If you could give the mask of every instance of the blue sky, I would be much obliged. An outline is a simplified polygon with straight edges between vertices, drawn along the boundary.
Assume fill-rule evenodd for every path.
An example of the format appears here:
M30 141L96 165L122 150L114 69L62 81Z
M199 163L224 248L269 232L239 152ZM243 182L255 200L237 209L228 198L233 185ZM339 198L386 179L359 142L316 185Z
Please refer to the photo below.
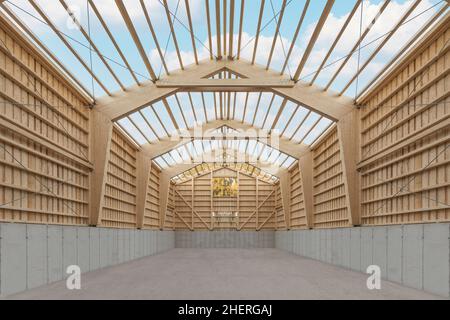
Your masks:
M88 91L98 97L106 94L95 81L92 89L92 78L80 63L58 38L48 25L42 22L40 16L26 0L9 0L5 4L21 18L58 57L67 68L78 77ZM422 0L409 18L415 18L402 26L359 77L359 92L396 53L445 2L441 0ZM94 42L125 86L135 85L134 81L91 8L88 19L86 0L65 0L83 27L89 31ZM113 0L93 0L140 81L147 81L150 77ZM357 0L337 0L301 75L301 80L310 81ZM59 30L67 35L66 39L89 65L91 56L88 42L70 20L59 0L36 0ZM383 35L392 28L411 5L414 0L396 0L390 2L386 10L373 27L362 44L365 48L361 52L360 62L364 62L383 39ZM164 52L170 70L178 69L179 65L162 0L143 0L157 34L158 41ZM287 0L287 5L271 66L275 70L280 70L285 60L285 54L291 44L295 30L306 0ZM139 0L123 0L157 76L164 76L164 70L143 14ZM339 43L328 60L332 64L321 72L315 84L324 87L339 66L336 61L347 55L359 37L361 12L359 8ZM282 0L266 0L259 43L255 62L265 66L273 39L279 12L282 4ZM312 0L293 51L286 74L293 75L326 2L325 0ZM177 16L174 25L184 65L194 64L193 51L190 35L186 27L188 23L184 0L168 0L170 11ZM197 49L200 59L209 58L205 0L189 0ZM294 119L285 132L285 137L291 137L299 123L304 120L305 124L294 136L298 141L319 118L315 113L309 114L307 109L288 103L278 125L280 132L293 114ZM251 60L261 0L247 1L245 3L241 58ZM164 136L165 128L171 133L174 129L161 103L156 103L153 110L146 108L142 112L154 126L156 133ZM254 92L249 98L247 115L244 120L250 124L254 118L256 125L262 127L265 113L270 106L271 94L263 94L259 113L254 117L253 111L259 94ZM92 53L93 71L111 92L120 91L119 86L97 55ZM330 88L339 92L357 70L358 57L355 53ZM212 94L205 94L208 119L204 116L200 93L191 95L198 122L203 122L214 117ZM364 30L375 16L384 1L378 0L363 0L363 25ZM195 121L187 94L181 93L178 97L188 125ZM234 41L234 54L236 54L241 0L235 0ZM140 114L131 116L150 140L156 139L155 134L146 126ZM313 133L306 138L306 143L313 141L331 123L326 119L322 119ZM213 53L216 54L215 1L210 1L211 24L213 37ZM122 124L141 145L147 140L125 119ZM243 115L244 93L237 93L236 117L240 119ZM176 104L175 97L170 97L169 101L180 128L184 122ZM281 102L280 98L276 97L266 123L272 123ZM354 97L356 92L355 82L344 94ZM159 125L154 112L158 113L166 128ZM230 1L227 1L228 19ZM221 30L223 35L223 21L221 21Z
M80 78L87 88L91 88L91 77L55 35L49 27L33 17L41 18L26 0L9 0L7 5L29 25L72 72ZM120 16L113 0L94 0L94 1L131 65L133 70L142 75L139 79L144 80L149 77L144 65ZM302 77L308 81L307 75L315 70L323 52L327 50L356 1L337 0L318 41L315 50L311 56ZM90 58L88 44L80 32L70 25L67 14L58 0L36 0L60 30L76 40L67 39L87 62ZM395 51L401 47L440 6L439 5L412 21L403 26L374 61L363 75L362 83L368 80ZM179 69L172 38L168 41L170 32L165 12L160 0L144 0L157 34L160 45L165 49L168 42L166 57L170 69ZM284 53L288 48L305 2L304 0L288 0L287 6L280 32L283 41L278 41L274 61L271 67L279 70L284 57ZM112 68L128 87L134 83L128 71L120 65L124 65L91 9L90 16L90 24L91 36L103 55L118 63L110 62ZM147 26L138 0L123 0L131 16L156 73L160 75L161 64ZM258 48L257 62L265 65L275 29L274 11L279 12L282 0L266 0L262 26L268 25L262 30ZM325 4L325 0L313 0L308 11L290 62L291 74L295 71L304 48ZM193 62L191 39L188 32L183 25L188 26L184 1L168 0L171 13L177 12L177 19L174 24L185 66ZM411 0L391 1L383 15L366 38L364 45L381 35L390 29L411 4ZM245 1L242 58L250 57L253 49L260 3L256 1ZM200 41L196 41L197 49L202 57L206 57L208 53L205 5L205 0L189 0L195 34ZM347 54L359 35L359 13L354 17L343 38L329 61L334 61ZM93 57L94 71L112 92L120 89L94 52ZM86 0L66 0L87 31L88 22ZM364 0L364 23L371 21L383 1ZM438 0L424 0L410 17L412 17L442 1ZM355 72L352 60L341 77L332 88L338 90L343 86L346 74ZM234 33L237 38L240 9L240 0L236 0ZM213 37L215 35L215 1L210 1ZM381 39L362 51L362 62L379 43ZM324 77L319 77L318 85L324 85L333 67L329 67L330 72L324 72ZM105 94L96 83L95 88L96 97ZM348 89L347 94L351 95L354 90ZM236 40L234 47L236 52Z

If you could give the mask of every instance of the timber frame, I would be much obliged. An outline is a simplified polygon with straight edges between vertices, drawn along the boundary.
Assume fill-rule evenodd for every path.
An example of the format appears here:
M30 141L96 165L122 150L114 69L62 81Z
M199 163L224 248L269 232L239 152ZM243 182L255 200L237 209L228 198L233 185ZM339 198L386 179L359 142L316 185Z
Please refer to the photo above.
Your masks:
M430 221L448 220L448 204L440 199L449 189L448 180L431 185L417 175L432 168L444 172L448 167L448 161L426 164L423 159L446 151L450 123L448 107L448 46L450 18L447 4L441 6L377 77L354 100L344 94L419 5L421 0L415 0L340 91L331 91L333 84L379 18L389 7L389 1L383 1L373 22L360 35L349 55L344 58L324 88L314 84L362 2L357 1L312 79L306 82L301 76L335 3L327 0L293 76L288 76L285 71L309 7L309 0L302 11L281 72L270 68L287 2L283 0L267 63L257 64L256 59L264 11L264 0L258 12L258 21L251 59L241 58L244 0L238 17L233 0L228 18L217 0L214 14L206 1L209 56L203 59L199 55L189 4L185 1L189 38L194 54L194 64L184 62L174 26L175 18L166 1L162 1L180 68L170 71L146 5L141 1L141 8L165 73L159 76L147 55L145 46L123 1L114 1L148 74L146 81L138 77L93 0L88 2L135 84L126 86L102 51L77 20L79 30L119 90L112 90L60 31L36 0L28 0L31 6L106 95L98 97L89 91L19 17L8 3L0 0L1 55L2 97L4 105L23 110L20 117L6 110L0 117L1 141L13 150L11 159L17 151L24 158L30 157L30 168L2 159L17 180L23 176L13 170L26 171L28 181L37 176L58 183L58 189L74 188L70 196L57 194L55 198L72 204L55 215L64 223L127 228L199 228L214 229L213 224L195 206L196 179L219 172L232 171L255 190L254 207L235 229L242 230L252 223L257 231L269 227L275 229L326 228L404 222L399 217L408 216L407 222L421 220L398 206L390 199L415 195L409 204L413 213L438 212ZM65 182L58 176L49 178L35 167L46 160L58 170L74 177L75 182ZM14 204L1 209L13 212L3 215L9 220L21 219L14 212L28 212L31 220L44 213L47 208L17 208ZM37 195L45 199L54 191L36 187L32 181L33 188L7 185L1 187ZM410 176L414 177L414 188L401 188L399 192L387 195L384 190L392 188ZM25 97L51 114L51 118L25 106ZM328 125L310 142L305 141L323 119ZM177 198L192 212L189 222L178 210ZM215 141L220 148L204 151L204 141ZM161 131L143 115L147 111L153 113ZM125 125L124 120L146 141L140 143ZM36 123L50 132L47 136L25 123ZM72 206L81 212L76 219L66 218ZM192 192L189 200L180 189L189 183ZM257 102L253 111L246 107L251 94ZM201 144L201 152L188 150L186 144ZM413 161L415 170L402 173L407 166L403 161ZM247 148L251 141L262 144L263 150ZM190 111L196 120L188 124L184 112ZM235 18L239 20L236 44L233 35ZM245 104L236 106L237 94L245 96ZM188 108L182 108L178 98L185 94ZM58 0L65 11L71 13L66 1ZM256 125L257 115L262 112L263 125ZM200 106L192 101L195 94L203 100ZM302 118L295 118L301 108L308 111ZM167 114L166 118L158 115L156 104ZM44 76L30 66L35 64L45 71ZM401 131L409 134L395 140L393 136ZM214 102L205 102L206 93L214 97ZM27 53L28 61L17 53L17 49ZM398 112L413 105L414 112ZM243 109L241 119L236 116L236 109ZM240 150L240 141L246 142L245 151ZM414 82L413 92L403 93ZM207 110L215 110L215 117L209 117ZM418 194L432 200L432 205L421 198ZM289 106L291 112L281 124ZM221 14L225 14L224 25L220 23ZM178 108L183 122L174 113ZM427 109L433 116L422 116ZM45 75L57 84L54 88ZM271 150L263 160L264 150ZM239 142L238 147L230 148L231 144ZM386 177L385 168L393 174ZM215 28L217 41L212 41ZM20 141L8 132L20 136ZM213 210L213 195L209 210ZM259 214L269 209L269 215ZM266 97L269 104L261 104Z

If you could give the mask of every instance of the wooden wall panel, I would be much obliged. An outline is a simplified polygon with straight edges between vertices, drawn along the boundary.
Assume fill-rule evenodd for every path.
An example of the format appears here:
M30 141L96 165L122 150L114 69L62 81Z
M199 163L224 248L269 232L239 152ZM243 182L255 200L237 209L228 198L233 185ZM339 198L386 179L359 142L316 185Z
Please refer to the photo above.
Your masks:
M346 198L343 172L342 167L337 130L335 127L313 150L313 172L314 208L314 214L313 223L315 228L331 228L348 226L349 222L348 211L348 206Z
M101 226L123 228L136 228L136 148L114 127L111 144L110 155L108 166L104 202L101 218Z
M212 221L211 216L211 211L215 204L213 201L211 186L212 173L208 174L202 175L194 179L194 203L193 208L198 215L205 221L207 225L211 226ZM194 229L205 229L206 225L199 219L194 219Z
M433 222L450 220L450 152L449 148L450 132L450 78L449 74L450 64L450 55L449 48L450 32L447 26L427 40L428 44L407 57L403 63L393 70L393 74L364 101L361 117L362 131L362 161L360 165L362 177L362 222L367 225Z
M208 230L215 229L236 229L242 227L242 230L271 229L275 229L277 220L276 203L276 195L278 189L278 201L282 209L281 194L279 185L274 185L229 168L220 168L198 176L193 179L180 183L174 186L174 198L175 228L180 229ZM238 179L239 183L238 197L222 198L215 198L212 194L212 179L215 177L234 177ZM239 212L238 217L232 219L212 217L212 212ZM280 224L285 226L285 222L280 222Z
M175 220L174 219L176 229L184 229L188 226L192 228L193 222L193 216L194 214L192 209L193 199L193 184L191 179L174 187L174 203L176 215Z
M291 229L304 229L307 227L306 222L306 216L304 200L303 195L303 187L300 173L298 165L294 165L289 172L290 176L290 209Z
M89 110L86 106L86 102L58 73L45 59L39 57L29 44L15 36L15 32L4 21L0 21L0 221L13 221L17 222L84 225L88 223L88 208L89 174L92 167L89 162Z
M282 193L281 187L279 182L274 186L275 190L275 229L278 230L286 230L287 228L287 223L284 208L283 206Z
M150 172L148 181L146 202L143 227L145 228L158 229L160 224L159 212L160 206L159 186L160 176L160 169L156 167L153 163L150 168Z
M168 197L167 208L165 212L165 214L163 218L163 228L166 229L175 229L175 222L176 218L175 209L175 185L171 182L169 188L168 193Z

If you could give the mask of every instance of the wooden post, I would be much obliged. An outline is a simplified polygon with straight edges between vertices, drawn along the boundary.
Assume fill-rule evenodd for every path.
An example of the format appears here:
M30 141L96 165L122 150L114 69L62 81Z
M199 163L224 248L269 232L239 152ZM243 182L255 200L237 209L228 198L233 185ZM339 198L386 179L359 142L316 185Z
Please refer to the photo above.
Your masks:
M358 115L359 110L355 110L342 118L337 124L340 151L340 155L342 163L345 190L346 198L349 209L349 223L354 226L361 225L360 185L360 175L357 169L360 147L360 123Z
M314 226L314 210L313 175L313 152L309 152L299 159L299 168L301 177L303 194L304 199L306 223L307 228L312 229Z
M159 188L160 192L160 205L159 212L160 210L159 219L159 226L161 230L164 228L165 222L165 218L167 207L169 195L170 187L170 180L171 178L169 174L164 170L162 170L160 176L160 184ZM175 214L173 219L175 220Z
M89 195L89 225L96 226L101 223L101 213L104 201L104 197L106 185L108 165L109 160L113 126L112 122L105 116L102 113L92 110L91 114L90 129L90 133L91 156L93 167L90 177L90 185L91 189Z
M136 224L137 228L139 229L143 228L147 195L148 191L149 179L151 167L151 158L147 156L144 152L138 151L136 155Z
M291 190L290 182L289 173L286 169L285 171L279 173L279 180L280 178L279 186L281 189L281 193L283 209L285 217L285 221L287 229L290 230L291 226L290 200Z
M193 230L195 226L194 217L194 202L195 184L194 180L196 179L192 178L191 185L191 222L192 228Z
M212 216L213 210L214 212L213 201L213 171L211 171L210 176L210 211L211 226L211 230L215 229L214 228L214 217Z
M257 230L259 219L259 180L260 179L256 178L256 217L256 221L255 226Z

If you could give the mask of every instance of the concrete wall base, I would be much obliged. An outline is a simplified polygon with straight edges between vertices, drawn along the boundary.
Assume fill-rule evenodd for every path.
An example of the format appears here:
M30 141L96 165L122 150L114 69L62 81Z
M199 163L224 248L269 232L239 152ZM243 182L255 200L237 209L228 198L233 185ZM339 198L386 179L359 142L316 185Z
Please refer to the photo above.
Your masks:
M173 231L97 228L93 227L26 224L0 223L0 296L6 296L64 279L68 276L65 271L69 265L78 265L83 273L118 264L165 251L175 247L175 237Z
M229 231L175 231L175 247L178 248L256 248L275 248L275 231L235 231L231 230Z
M382 278L410 287L450 298L450 270L449 266L450 256L450 224L444 223L440 224L425 224L334 229L312 230L277 231L275 237L275 247L295 254L364 273L369 265L377 265L381 268Z

